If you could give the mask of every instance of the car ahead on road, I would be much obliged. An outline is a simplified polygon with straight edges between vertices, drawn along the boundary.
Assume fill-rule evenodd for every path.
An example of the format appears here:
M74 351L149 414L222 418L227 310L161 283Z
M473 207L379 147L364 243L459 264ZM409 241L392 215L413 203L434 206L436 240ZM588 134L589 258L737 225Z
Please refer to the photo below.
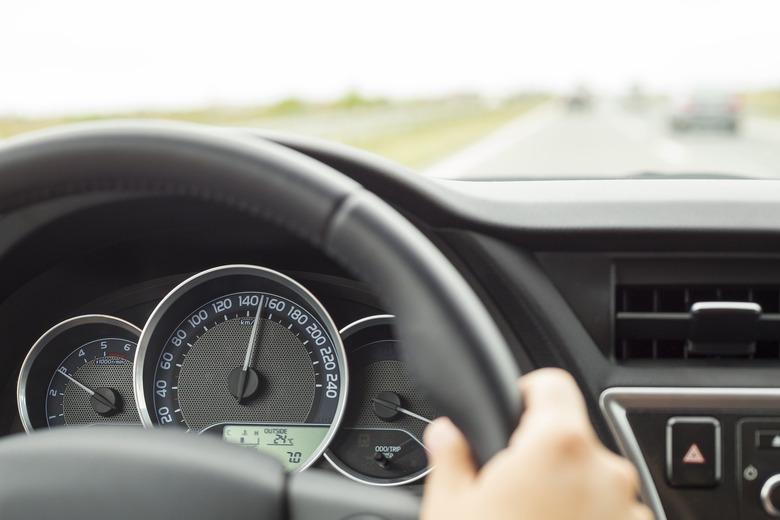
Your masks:
M274 519L415 518L427 465L420 431L433 416L446 413L464 430L482 462L502 446L520 413L514 382L519 373L546 366L564 367L579 382L600 440L636 463L641 479L641 495L659 519L768 518L777 515L780 457L775 445L780 426L780 191L775 180L694 179L462 182L413 176L407 169L352 148L296 136L190 125L138 122L77 125L9 139L0 148L0 266L0 328L3 332L0 407L0 509L4 518L217 518L245 516Z
M677 97L672 103L670 118L671 128L676 131L684 131L698 129L719 129L731 132L738 131L742 106L739 96L731 91L715 89L699 89Z
M586 86L578 86L572 93L565 97L565 103L569 111L585 111L591 109L594 101L591 91Z

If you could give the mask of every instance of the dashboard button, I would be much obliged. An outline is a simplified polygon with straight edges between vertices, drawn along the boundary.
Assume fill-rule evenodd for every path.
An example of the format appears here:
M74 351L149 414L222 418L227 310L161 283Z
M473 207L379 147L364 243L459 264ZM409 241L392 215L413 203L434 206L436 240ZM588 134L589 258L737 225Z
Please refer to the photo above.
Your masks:
M760 495L762 505L767 514L776 517L780 517L780 474L771 477L765 482L761 490Z
M760 449L780 450L780 431L772 430L760 430L756 432L756 447Z
M670 485L677 487L713 487L719 484L721 477L721 428L718 420L711 417L674 417L667 420L666 433L666 459L667 479Z

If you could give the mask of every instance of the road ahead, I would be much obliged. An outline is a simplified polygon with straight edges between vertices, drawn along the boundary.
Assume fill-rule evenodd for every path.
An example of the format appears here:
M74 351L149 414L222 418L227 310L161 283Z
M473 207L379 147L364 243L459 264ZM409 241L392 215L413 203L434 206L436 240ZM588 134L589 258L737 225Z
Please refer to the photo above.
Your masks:
M570 111L556 104L545 105L518 119L477 143L434 165L423 173L428 175L449 178L503 179L508 178L574 178L619 177L646 173L703 175L716 174L780 179L780 121L744 116L738 133L732 134L716 130L698 130L681 133L671 131L663 107L628 110L615 103L603 102L586 111Z

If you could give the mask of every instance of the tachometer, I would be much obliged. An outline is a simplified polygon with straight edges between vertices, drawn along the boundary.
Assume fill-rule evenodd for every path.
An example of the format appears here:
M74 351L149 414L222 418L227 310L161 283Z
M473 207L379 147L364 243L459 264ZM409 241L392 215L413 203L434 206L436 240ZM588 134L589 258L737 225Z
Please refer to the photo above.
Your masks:
M33 346L22 365L18 383L17 402L24 427L29 432L35 429L64 426L85 427L109 423L136 424L140 422L134 399L132 382L133 362L140 330L126 321L111 316L87 315L68 319L51 328Z
M317 299L297 282L278 272L254 266L236 265L214 268L191 277L168 294L153 312L140 338L134 377L142 422L148 426L179 427L192 432L221 436L224 440L259 450L277 458L291 471L299 471L309 466L324 450L340 422L346 397L347 379L344 349L332 320Z

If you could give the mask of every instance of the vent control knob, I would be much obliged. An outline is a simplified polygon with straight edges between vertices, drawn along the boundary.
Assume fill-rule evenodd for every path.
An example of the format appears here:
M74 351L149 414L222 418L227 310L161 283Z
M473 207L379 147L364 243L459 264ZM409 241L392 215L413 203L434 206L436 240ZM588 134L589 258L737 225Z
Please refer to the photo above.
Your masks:
M760 496L761 503L767 514L776 517L780 517L780 474L775 474L766 481L761 489Z

